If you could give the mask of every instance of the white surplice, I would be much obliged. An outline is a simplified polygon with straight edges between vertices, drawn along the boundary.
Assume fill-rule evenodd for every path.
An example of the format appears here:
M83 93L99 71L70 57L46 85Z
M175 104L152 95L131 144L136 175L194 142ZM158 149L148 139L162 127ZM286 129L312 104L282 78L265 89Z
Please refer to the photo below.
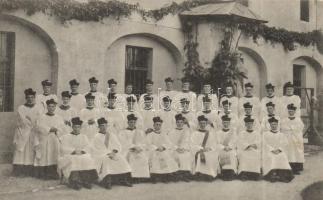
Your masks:
M208 98L212 99L211 100L211 110L218 112L219 108L218 110L218 98L216 94L208 94ZM203 106L203 97L206 97L206 94L200 94L199 96L198 94L197 101L197 111L203 111L204 107Z
M236 145L237 139L236 132L233 130L223 131L225 130L218 130L216 134L218 138L219 142L219 150L220 148L219 155L219 160L220 166L222 170L233 170L236 174L237 172L237 156ZM228 147L232 150L225 150L224 151L225 147Z
M260 113L261 107L259 98L254 96L250 97L244 97L246 96L239 98L239 103L238 107L239 111L239 117L245 115L243 104L244 106L244 104L249 102L253 107L252 108L252 115L256 117L258 120Z
M36 98L35 100L36 104L42 107L43 108L43 112L44 114L47 110L46 100L47 102L47 100L54 99L56 103L57 101L58 103L58 97L54 94L45 95L43 94L38 94L37 96L36 94Z
M267 103L272 102L274 105L275 103L275 110L274 114L277 116L280 116L280 112L282 108L281 105L281 98L276 96L270 97L266 96L261 99L261 106L260 117L261 121L266 115L267 117L268 113L266 105Z
M85 108L86 106L86 100L84 95L79 93L77 94L71 94L70 104L71 106L72 107L76 109L77 113L79 113L81 109Z
M119 132L118 137L122 147L122 153L124 157L126 157L132 171L131 173L132 177L141 178L146 178L150 177L149 168L149 163L148 152L146 146L146 140L145 135L143 131L139 129L128 129L128 128ZM139 148L141 152L138 152L132 151L132 148Z
M43 107L36 105L32 107L22 105L18 107L17 114L17 124L14 137L13 143L15 146L13 161L13 164L22 165L33 165L34 161L34 157L35 153L34 148L35 126L36 121L43 111Z
M88 109L90 108L85 108L80 111L80 118L83 122L83 127L81 131L81 133L86 135L88 138L90 142L94 137L98 130L97 120L101 117L102 117L100 109L96 108ZM94 124L89 124L88 122L89 120L93 120L95 121Z
M301 100L299 96L297 95L293 95L291 96L282 96L280 100L281 104L281 108L280 117L283 119L289 116L287 106L290 104L295 104L293 105L297 108L296 111L295 116L297 117L301 117L301 110L300 108L301 104Z

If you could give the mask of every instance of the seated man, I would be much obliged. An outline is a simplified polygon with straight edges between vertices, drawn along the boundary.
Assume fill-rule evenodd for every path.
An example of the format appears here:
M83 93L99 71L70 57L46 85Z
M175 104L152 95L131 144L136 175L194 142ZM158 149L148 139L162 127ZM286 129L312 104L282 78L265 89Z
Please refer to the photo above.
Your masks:
M91 145L92 151L92 157L94 158L96 166L99 176L100 185L107 189L111 189L112 184L121 184L125 186L132 187L131 178L131 169L128 163L122 153L121 145L116 135L107 129L109 124L105 118L101 118L97 120L99 128L99 132L95 136L93 140Z
M285 182L289 182L293 179L293 175L288 159L287 155L286 148L288 148L288 142L286 137L284 133L281 133L278 129L278 120L273 117L268 120L270 124L271 130L263 133L263 164L262 168L265 179L274 182L278 181Z
M249 116L250 117L245 117L244 121L245 121L246 130L242 131L238 136L237 145L237 152L239 164L238 169L238 174L241 180L259 180L260 175L261 161L261 149L260 151L261 138L260 131L258 130L254 130L253 125L254 127L254 119L253 119Z
M220 129L216 134L218 136L220 149L219 156L219 161L221 169L221 176L223 180L231 180L235 178L237 171L237 165L236 144L236 134L235 129L230 129L230 125L231 117L230 119L227 115L223 115L221 119L222 119L222 123L223 127L221 131Z
M58 164L59 163L58 167L63 173L64 177L68 178L68 183L70 187L76 190L80 190L82 186L88 189L92 189L92 184L96 181L98 177L97 172L95 168L94 162L89 152L89 147L90 143L86 135L80 133L83 121L81 121L79 117L76 117L71 119L72 125L72 132L63 136L61 140L62 143L60 148L61 154Z
M155 183L160 181L162 182L166 182L174 180L174 173L178 170L178 166L171 154L172 145L168 138L166 133L162 130L162 126L163 120L159 117L153 117L153 129L148 133L147 138L147 142L150 153L150 170L152 182Z
M175 128L169 132L168 136L170 140L174 147L173 155L179 167L179 171L176 174L177 178L186 182L188 182L190 177L191 177L192 165L192 159L190 151L190 129L184 127L184 123L185 119L182 114L178 114L174 117L176 121L176 128Z
M194 175L196 180L210 181L214 180L218 173L219 165L218 161L217 144L218 142L214 132L207 130L208 119L204 115L198 116L199 129L193 132L191 136L191 140L192 144L191 146L193 155L195 155L195 160L193 170Z
M140 129L137 129L136 125L137 121L137 117L133 114L129 114L127 117L128 127L120 132L119 131L118 137L122 146L122 153L124 157L126 157L132 170L131 175L135 183L143 182L147 182L147 180L150 176L149 169L148 156L146 150L146 140L144 131Z

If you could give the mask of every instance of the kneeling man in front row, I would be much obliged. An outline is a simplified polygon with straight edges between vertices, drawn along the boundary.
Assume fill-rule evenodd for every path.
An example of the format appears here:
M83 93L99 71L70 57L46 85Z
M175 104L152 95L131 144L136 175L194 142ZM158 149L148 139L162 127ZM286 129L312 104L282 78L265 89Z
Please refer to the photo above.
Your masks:
M97 120L99 127L99 133L96 134L92 142L92 155L95 161L97 169L99 176L100 185L109 190L113 184L120 184L125 186L132 187L131 178L131 169L128 163L125 158L122 154L122 150L121 145L116 135L110 131L107 130L108 124L107 120L105 118L101 118Z
M86 135L84 134L80 134L81 128L83 121L81 121L79 117L76 117L71 119L73 132L62 136L61 142L62 142L60 150L61 150L61 155L58 160L58 166L64 177L68 178L68 182L70 187L77 190L81 189L82 186L88 189L91 189L93 183L97 180L98 176L95 167L94 162L89 152L89 146L90 144Z

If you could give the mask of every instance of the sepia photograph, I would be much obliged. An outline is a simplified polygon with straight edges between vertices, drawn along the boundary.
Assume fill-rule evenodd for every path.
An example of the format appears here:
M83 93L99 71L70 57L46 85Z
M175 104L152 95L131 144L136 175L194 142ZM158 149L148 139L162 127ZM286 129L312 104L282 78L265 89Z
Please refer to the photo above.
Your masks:
M0 200L213 200L323 200L323 0L0 0Z

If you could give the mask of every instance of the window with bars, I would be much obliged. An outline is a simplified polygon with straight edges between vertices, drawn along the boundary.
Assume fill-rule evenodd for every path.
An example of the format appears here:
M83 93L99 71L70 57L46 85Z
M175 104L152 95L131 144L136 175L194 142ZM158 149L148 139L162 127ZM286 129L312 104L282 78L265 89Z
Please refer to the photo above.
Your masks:
M146 79L151 78L152 66L152 57L153 49L151 48L132 46L127 45L126 48L126 64L125 69L126 67L125 81L125 85L129 84L130 82L133 86L133 92L138 95L144 93L145 91L145 83Z
M0 30L0 112L9 112L13 111L14 93L14 70L15 50L15 33L11 32L1 32Z
M306 95L305 90L301 90L300 88L305 88L306 86L306 76L305 71L306 67L307 66L303 65L294 64L293 67L293 83L295 87L294 94L300 96L301 100L301 108L305 108L306 106Z
M309 0L300 0L300 19L303 21L309 22Z

